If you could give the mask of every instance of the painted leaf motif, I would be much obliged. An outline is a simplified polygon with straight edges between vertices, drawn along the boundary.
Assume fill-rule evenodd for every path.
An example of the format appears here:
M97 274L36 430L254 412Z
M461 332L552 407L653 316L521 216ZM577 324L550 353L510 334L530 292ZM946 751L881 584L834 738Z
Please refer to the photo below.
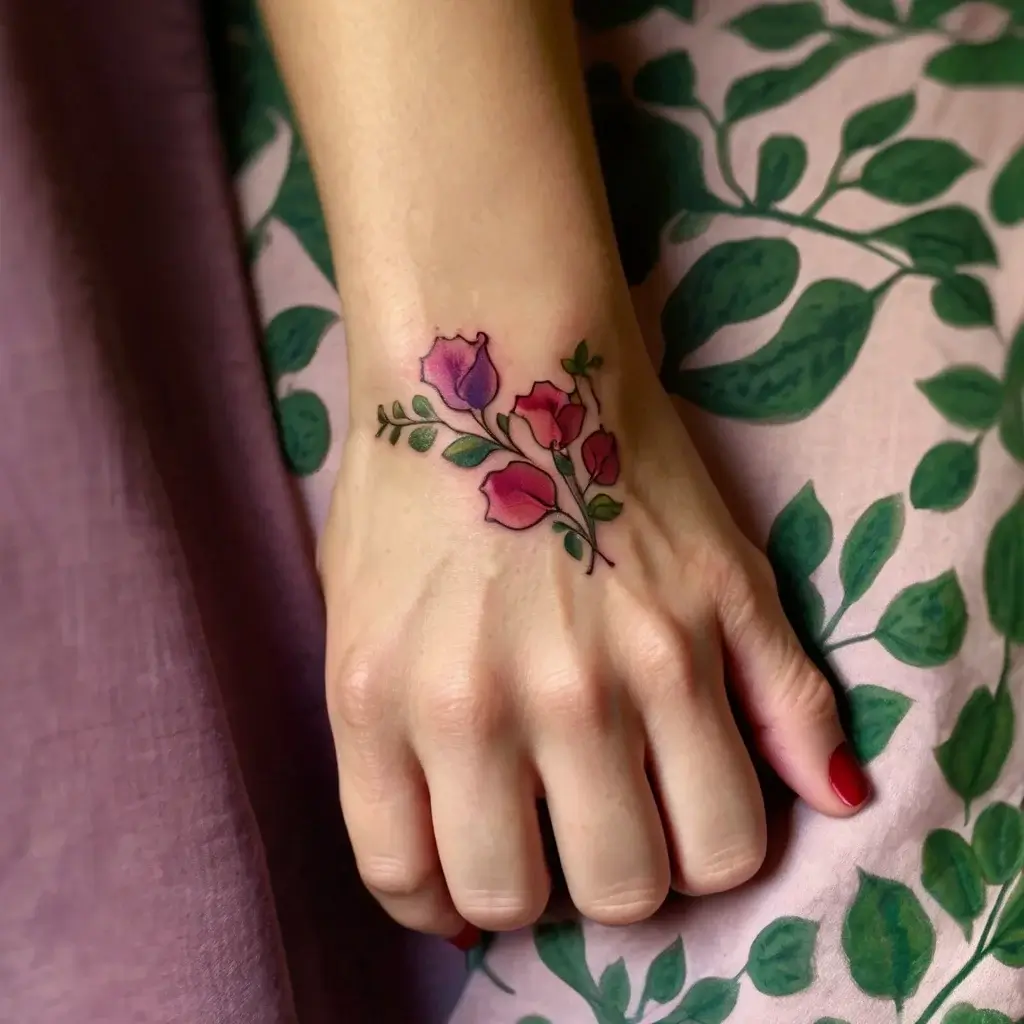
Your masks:
M903 205L912 205L932 200L947 191L962 175L976 165L973 158L955 143L937 139L904 139L896 142L874 154L865 165L859 180L860 187L875 197Z
M445 448L442 455L446 460L461 468L473 468L481 464L490 454L499 449L497 444L487 439L474 435L466 434L458 437Z
M999 427L1000 439L1007 452L1018 461L1024 463L1024 323L1022 321L1012 340L1004 374L1005 400Z
M552 973L576 992L588 999L600 998L600 992L587 966L584 935L578 922L567 922L536 925L533 932L534 944L540 960Z
M631 994L630 978L623 958L620 958L607 967L602 974L599 984L599 988L604 1001L618 1013L624 1014L629 1005Z
M670 52L643 65L634 77L634 95L642 101L673 107L691 107L695 105L695 71L689 53L680 50Z
M985 808L977 818L972 838L972 846L986 881L994 885L1002 885L1014 877L1024 866L1024 814L1017 808L1004 802L996 802Z
M993 182L990 195L990 208L995 221L1005 226L1014 226L1024 221L1024 142L1010 157Z
M662 379L670 390L707 411L720 416L759 423L787 423L805 418L827 399L850 370L868 334L874 313L872 294L853 282L837 279L824 279L811 284L799 298L774 337L757 352L734 362L679 372L674 379Z
M1006 513L995 524L987 544L984 563L984 584L990 620L995 629L1009 641L1024 644L1024 494L1022 494Z
M763 210L787 198L798 185L806 169L808 157L806 147L802 140L793 135L774 135L766 139L759 151L755 205Z
M765 69L735 80L728 89L725 100L725 120L731 124L782 106L817 85L840 63L861 48L851 42L829 41L814 51L801 62L790 67Z
M847 7L854 11L867 17L883 21L892 24L898 24L899 18L893 0L843 0Z
M327 330L338 320L337 314L330 310L312 306L295 306L282 311L271 320L266 329L264 340L267 369L272 380L277 381L283 374L299 372L309 364Z
M1011 1019L1001 1012L988 1009L977 1009L970 1004L957 1004L949 1009L943 1018L942 1024L1012 1024Z
M1024 86L1024 38L1006 35L996 40L982 43L957 43L938 53L929 60L925 68L926 77L950 86L978 87L995 86Z
M784 50L795 46L817 33L825 30L825 24L819 4L812 2L767 3L751 8L728 23L725 27L756 48L768 51Z
M967 940L971 939L973 922L983 911L986 901L985 884L977 858L971 846L957 833L944 829L931 831L926 838L922 853L922 886L961 927Z
M998 920L992 943L993 955L1004 965L1017 968L1024 967L1024 875L1022 875L1005 904Z
M906 1000L915 994L932 961L935 949L935 930L916 896L906 885L858 870L860 882L857 894L845 917L841 942L848 959L852 978L861 990L874 997L891 999L899 1012Z
M960 650L967 627L967 610L962 590L954 570L950 570L931 580L908 586L895 597L882 614L875 632L876 638L891 655L905 664L923 668L940 666L951 660Z
M797 917L781 917L772 922L758 934L750 948L746 969L753 985L763 994L775 997L787 996L806 990L815 979L814 955L819 926L817 922Z
M992 326L994 322L994 308L988 288L983 281L973 275L958 274L938 280L932 288L931 298L934 311L942 321L952 326L961 327Z
M272 210L273 216L289 227L307 253L330 284L335 287L334 268L323 216L306 149L297 133L293 138L291 154L287 171Z
M789 296L797 279L800 264L799 253L795 245L787 239L754 238L721 243L702 255L686 273L665 304L661 320L665 346L662 375L669 378L676 373L682 360L700 347L724 326L749 321L774 310Z
M865 107L850 116L843 125L842 136L843 152L847 155L883 144L904 128L913 116L916 108L915 93L907 92Z
M863 684L852 688L847 694L851 721L849 733L859 761L863 764L868 764L884 750L898 726L908 712L913 702L903 694L883 687L870 684Z
M995 425L1000 414L1003 402L1003 387L1001 382L986 370L976 366L953 366L926 380L918 382L918 387L940 414L951 423L969 429L986 430Z
M322 467L330 447L331 435L328 411L319 396L309 390L296 390L277 401L275 411L281 444L286 463L293 474L304 477L312 475Z
M813 483L808 481L776 516L770 530L767 545L768 556L777 573L789 576L809 576L820 566L831 549L833 541L833 530L831 518L818 499Z
M976 212L962 205L950 205L929 210L877 230L872 237L907 252L914 262L925 267L953 270L962 265L976 264L997 265L996 253L991 239Z
M648 968L641 1000L641 1005L651 1001L661 1004L666 1004L676 998L682 990L685 981L686 971L684 949L681 937L677 937L657 955Z
M971 803L990 789L998 779L1012 746L1014 734L1014 711L1008 688L1002 687L994 694L983 686L975 689L961 710L949 739L935 749L936 760L947 782L965 803L965 816L969 819Z
M421 453L430 450L436 439L438 431L436 427L431 426L429 427L418 427L413 429L408 436L408 442L410 447L414 450Z
M668 1015L660 1019L656 1024L720 1024L728 1018L734 1009L739 995L739 983L731 979L711 977L699 980L689 989L680 1004Z
M911 503L917 509L947 512L958 508L966 502L972 493L976 484L979 466L978 450L975 445L957 441L946 441L936 445L927 451L918 464L911 479L910 490Z
M844 588L844 604L850 605L862 598L877 578L878 574L895 552L903 533L905 515L902 497L896 494L876 500L855 522L842 548L840 559L840 578Z

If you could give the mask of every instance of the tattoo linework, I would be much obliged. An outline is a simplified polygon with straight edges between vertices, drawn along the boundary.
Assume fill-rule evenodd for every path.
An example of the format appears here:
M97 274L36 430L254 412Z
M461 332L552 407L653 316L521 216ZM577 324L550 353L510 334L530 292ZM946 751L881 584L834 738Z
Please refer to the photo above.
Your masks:
M481 331L472 342L461 335L435 337L429 353L421 359L421 380L435 389L447 409L463 418L463 423L440 417L424 395L413 396L411 417L398 400L392 403L390 414L383 405L377 407L378 438L391 428L387 440L395 446L409 427L408 445L420 454L431 450L442 427L457 435L442 452L442 457L457 467L471 470L495 454L513 455L504 467L488 472L479 488L487 502L485 520L521 532L549 519L554 533L562 535L564 551L580 562L589 549L587 575L593 573L597 557L613 568L614 564L598 547L598 525L615 520L624 505L603 490L591 493L596 487L610 487L617 482L620 468L617 440L600 422L600 404L591 374L603 366L603 357L590 355L586 341L579 341L572 357L561 360L562 369L572 378L573 390L565 391L549 380L536 381L528 394L517 396L509 413L491 411L501 383L488 349L490 337ZM511 415L526 421L536 452L524 450L511 435ZM591 416L598 424L579 444L576 456L573 450ZM563 505L557 479L561 481L576 509ZM579 386L585 380L594 408L589 407ZM577 458L586 474L582 483L577 471ZM545 468L549 459L554 473Z

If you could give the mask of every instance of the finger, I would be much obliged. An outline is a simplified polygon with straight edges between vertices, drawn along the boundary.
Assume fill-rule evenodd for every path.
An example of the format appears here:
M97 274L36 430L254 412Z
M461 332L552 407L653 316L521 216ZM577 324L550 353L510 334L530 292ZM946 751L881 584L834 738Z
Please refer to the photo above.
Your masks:
M465 936L466 924L455 909L444 879L434 839L426 782L413 754L394 728L387 726L395 717L380 711L375 694L358 692L363 688L358 684L342 688L338 701L332 703L332 723L338 755L340 796L343 814L361 878L387 913L399 923L414 930L450 937Z
M454 905L466 920L487 931L506 931L526 926L538 919L548 900L550 884L541 841L534 780L510 730L485 725L490 715L481 712L474 692L486 694L487 690L468 690L463 698L449 690L445 699L436 702L415 734L423 739L420 753L429 788L434 832L441 864Z
M625 692L577 680L553 684L549 682L537 690L535 760L541 776L566 883L575 906L589 919L610 925L632 924L648 917L660 907L668 893L670 878L668 850L656 802L645 772L642 728Z
M728 652L733 687L754 730L759 749L781 778L815 809L832 816L849 816L865 805L871 796L870 782L854 756L844 734L831 686L808 658L784 614L773 581L757 584L738 600L726 601L719 614Z
M650 747L650 765L660 796L662 812L672 843L675 862L674 886L694 895L726 891L750 879L761 868L766 852L766 830L764 806L756 774L728 704L723 681L720 637L713 627L690 631L690 659L661 658L661 668L638 682L638 700L645 718Z

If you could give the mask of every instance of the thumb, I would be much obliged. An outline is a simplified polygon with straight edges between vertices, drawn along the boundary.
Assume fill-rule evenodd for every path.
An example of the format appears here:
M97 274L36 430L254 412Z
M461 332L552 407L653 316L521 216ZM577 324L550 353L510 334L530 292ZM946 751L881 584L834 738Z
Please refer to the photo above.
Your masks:
M806 655L784 613L772 577L768 582L755 587L740 600L722 601L719 614L730 670L732 687L752 727L759 750L783 781L816 810L831 816L849 816L864 806L871 796L871 784L844 734L831 686Z

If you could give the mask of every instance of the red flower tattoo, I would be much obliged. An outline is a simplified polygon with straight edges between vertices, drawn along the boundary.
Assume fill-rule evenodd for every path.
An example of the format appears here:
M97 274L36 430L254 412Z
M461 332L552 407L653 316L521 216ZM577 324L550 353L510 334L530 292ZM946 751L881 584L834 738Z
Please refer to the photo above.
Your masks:
M591 375L604 364L601 355L590 356L586 340L578 344L571 358L561 359L561 366L573 382L569 391L548 380L536 381L528 394L516 396L509 413L492 410L500 389L500 378L489 351L490 337L481 331L472 341L460 335L436 337L427 355L421 359L421 380L433 388L447 408L465 419L453 423L438 415L427 396L417 394L411 399L412 417L397 400L389 410L379 405L377 438L386 432L393 447L405 435L412 450L422 453L431 450L442 428L456 435L442 452L442 458L462 469L474 469L492 457L513 456L505 465L487 472L479 488L486 501L485 520L515 531L528 530L549 519L567 554L581 562L587 553L587 575L593 573L597 558L614 567L598 545L598 527L619 517L624 505L607 492L589 493L594 486L612 487L620 476L617 438L600 423L601 408ZM512 436L512 416L525 422L534 445L526 451ZM598 424L573 451L592 415ZM577 459L581 460L588 479L582 485L577 472ZM586 381L591 401L585 399L579 385Z

